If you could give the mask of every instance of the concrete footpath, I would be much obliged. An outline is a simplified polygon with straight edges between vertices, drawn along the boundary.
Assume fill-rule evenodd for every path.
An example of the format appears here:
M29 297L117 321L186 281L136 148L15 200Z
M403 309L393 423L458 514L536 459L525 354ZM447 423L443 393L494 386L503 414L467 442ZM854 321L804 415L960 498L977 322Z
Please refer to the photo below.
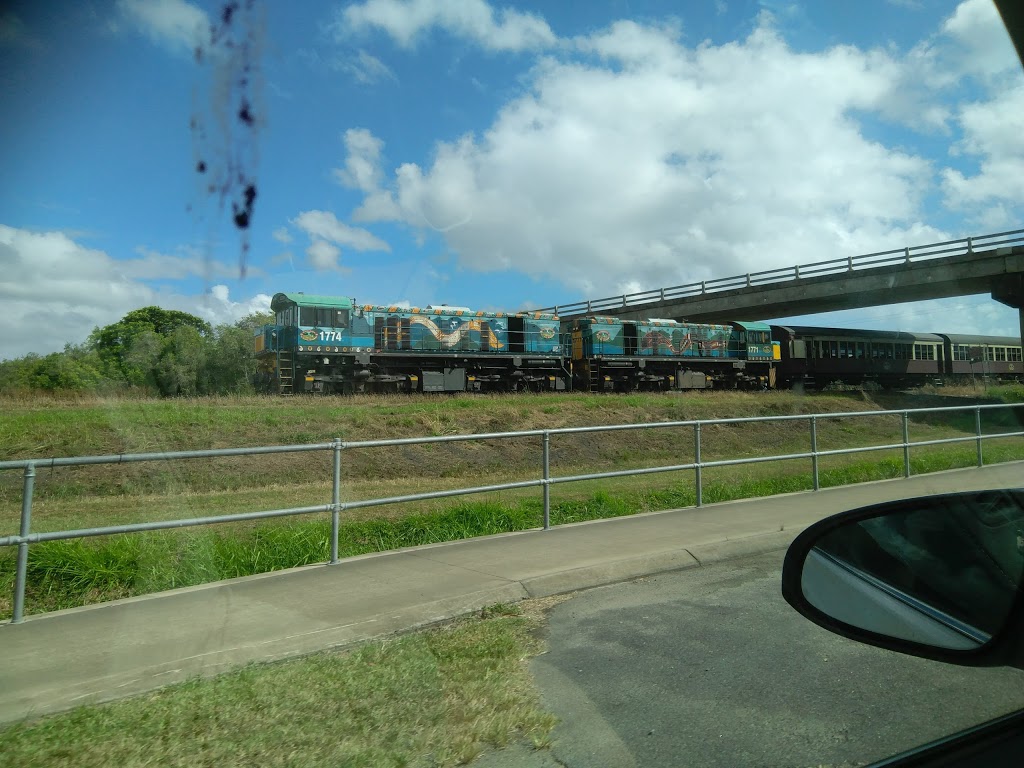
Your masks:
M274 660L347 645L459 616L492 604L561 593L785 547L802 528L823 517L852 508L893 499L964 490L1024 486L1024 461L1000 465L789 495L704 506L414 548L352 558L338 564L310 566L26 618L21 625L0 625L0 723L143 692L199 675L212 675L248 662Z

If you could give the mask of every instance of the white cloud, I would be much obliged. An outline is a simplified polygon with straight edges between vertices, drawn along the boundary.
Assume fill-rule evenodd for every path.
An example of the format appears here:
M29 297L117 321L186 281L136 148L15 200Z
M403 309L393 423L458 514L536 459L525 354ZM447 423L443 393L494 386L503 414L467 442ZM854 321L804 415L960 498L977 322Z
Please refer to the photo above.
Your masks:
M174 50L184 50L190 53L203 42L210 25L208 15L196 6L183 0L118 0L118 6L123 15L130 20L153 40Z
M1024 215L1024 144L1020 141L1024 125L1024 82L1015 88L1001 92L990 100L968 104L959 111L957 119L962 127L963 138L955 147L956 151L978 160L978 171L972 175L953 169L944 169L942 185L949 206L966 209L976 214L989 227L1019 226Z
M342 68L358 82L367 85L373 84L385 80L397 81L397 77L391 69L378 58L363 50L359 50L357 54L344 63Z
M341 252L338 247L320 239L316 239L307 247L306 252L310 263L313 268L319 271L325 271L338 270L340 267L338 261Z
M61 231L36 232L0 224L0 299L7 310L7 330L0 339L0 359L19 357L31 352L45 354L62 349L66 343L82 343L94 327L114 323L130 310L150 305L186 311L215 323L232 322L254 311L268 309L270 298L262 294L240 302L230 301L225 285L215 285L207 295L189 296L167 289L158 289L141 280L148 278L177 278L196 273L189 267L182 271L168 263L164 255L145 252L140 259L115 260L103 251L85 247Z
M292 223L307 234L314 241L324 241L322 245L317 245L317 253L322 256L328 252L324 246L329 243L354 249L358 251L390 251L390 246L367 230L351 226L339 221L333 213L325 211L311 210L299 214ZM333 248L336 257L340 250Z
M242 301L235 301L230 298L228 285L213 285L208 292L201 297L193 310L188 310L208 321L213 325L230 324L253 313L269 313L272 297L266 294L259 294Z
M1016 312L986 295L920 301L913 303L886 305L780 320L772 320L771 323L880 330L897 330L921 333L957 333L1019 337L1020 329Z
M943 31L954 43L945 49L946 64L968 74L985 77L990 77L1010 71L1017 72L1020 63L998 11L991 0L966 0L957 7L954 13L943 25Z
M378 188L383 180L383 173L380 167L383 142L375 137L366 129L348 129L343 136L347 154L345 167L334 171L335 178L346 186L366 192L370 192Z
M890 95L892 73L899 65L889 54L841 46L816 54L796 53L764 20L744 42L688 48L680 42L677 29L622 22L574 44L598 60L541 60L531 73L529 92L506 104L484 133L437 144L431 164L402 163L389 180L380 180L380 142L367 135L349 149L348 165L337 173L366 195L354 221L397 220L425 231L439 231L463 268L477 272L513 268L538 278L558 280L588 296L615 293L628 286L653 287L942 239L945 234L923 223L922 197L935 175L926 159L865 138L855 114L880 110Z
M277 241L283 244L287 244L292 242L292 238L286 227L279 227L272 232L272 237Z
M542 49L556 43L556 37L546 22L536 15L506 8L496 12L483 0L367 0L363 3L350 5L340 12L336 29L340 38L374 29L383 31L402 47L413 47L420 37L434 30L442 30L452 35L472 41L486 49L498 51L516 51Z

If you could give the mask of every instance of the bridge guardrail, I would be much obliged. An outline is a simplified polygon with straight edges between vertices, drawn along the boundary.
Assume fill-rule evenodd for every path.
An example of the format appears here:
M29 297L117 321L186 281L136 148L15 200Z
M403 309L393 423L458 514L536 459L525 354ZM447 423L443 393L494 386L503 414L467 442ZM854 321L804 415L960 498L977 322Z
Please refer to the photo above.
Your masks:
M942 256L968 254L1005 245L1024 245L1024 229L1014 230L883 251L755 272L674 286L590 300L557 305L536 310L567 316L599 313L604 311L643 306L649 304L736 289L791 281L803 278L845 273L878 267L921 262Z
M814 490L819 490L819 458L883 450L903 449L904 477L911 477L910 449L914 447L975 441L977 448L977 466L984 466L982 441L1024 436L1024 430L983 434L981 412L999 409L1024 409L1024 403L877 411L679 421L463 435L359 441L347 441L337 438L327 443L171 452L1 461L0 470L23 470L22 503L19 534L0 537L0 546L17 546L12 624L23 620L29 546L33 543L311 514L331 514L330 564L338 563L340 515L346 510L532 487L543 488L543 529L550 529L550 489L552 485L591 480L693 470L695 474L696 507L702 506L702 471L706 468L810 458ZM30 529L35 476L38 468L288 453L330 451L333 457L332 501L319 505L184 519L36 533ZM540 477L529 480L397 496L342 502L342 454L346 449L375 448L487 440L525 439L540 438ZM550 445L552 437L569 434L632 431L670 428L693 430L694 462L565 476L551 476ZM748 423L773 423L789 421L808 421L809 452L706 461L702 460L702 429L712 426ZM902 420L901 442L842 449L818 450L817 429L819 420L899 415ZM910 442L909 425L911 415L972 410L975 415L975 434L960 437Z

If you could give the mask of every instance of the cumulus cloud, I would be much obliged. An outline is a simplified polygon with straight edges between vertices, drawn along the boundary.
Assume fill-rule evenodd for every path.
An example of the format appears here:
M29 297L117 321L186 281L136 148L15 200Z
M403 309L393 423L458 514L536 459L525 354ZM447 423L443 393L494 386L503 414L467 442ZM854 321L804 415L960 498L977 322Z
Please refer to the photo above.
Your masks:
M339 37L343 38L370 30L383 31L402 47L413 47L421 37L435 30L441 30L449 34L473 42L486 50L503 51L517 51L541 49L556 43L556 36L544 20L533 14L505 8L496 12L483 0L366 0L366 2L349 5L340 12L335 28Z
M293 224L316 240L322 240L359 251L390 251L390 246L367 230L351 226L339 221L332 212L312 210L301 213L294 219Z
M339 270L340 266L338 261L341 251L337 246L320 239L316 239L307 247L306 252L310 265L315 269L319 271L324 271Z
M934 172L925 158L866 139L853 113L877 108L889 95L892 57L843 45L817 54L796 53L765 19L744 42L688 48L680 41L677 28L621 22L574 44L589 57L585 61L544 59L533 70L529 91L507 103L484 133L437 144L431 164L402 163L391 178L381 181L381 142L363 131L348 147L348 160L337 175L366 194L355 221L398 221L422 229L439 231L464 268L477 271L513 269L562 282L586 294L664 285L873 250L880 245L926 242L944 235L922 222L921 199Z
M1024 83L1000 93L990 100L968 104L959 111L957 119L962 128L963 138L955 147L956 151L977 160L977 173L969 174L953 169L943 170L942 187L949 207L969 210L986 226L996 228L1019 225L1024 214L1024 146L1021 142L1021 132L1024 127Z
M371 192L379 188L383 180L383 172L380 165L383 142L366 129L348 129L343 136L347 155L345 167L334 171L335 178L345 186L367 192Z
M203 268L202 260L188 263L183 270L168 262L172 258L143 250L137 259L115 260L103 251L86 247L61 231L36 232L0 224L0 298L7 311L7 330L0 341L0 359L19 357L31 352L45 354L62 349L66 343L82 343L94 327L114 323L130 310L151 304L189 312L214 323L232 322L254 311L267 311L271 297L260 295L241 301L231 301L226 286L216 285L205 295L186 295L167 289L158 289L143 280L154 278L177 278L196 273L193 268Z
M984 77L992 77L1011 71L1016 73L1020 65L1014 47L996 7L991 0L966 0L958 6L953 14L943 25L942 32L953 43L944 50L946 65L966 74Z
M842 45L810 54L793 50L778 32L771 14L762 14L747 39L720 45L687 45L677 25L619 21L602 30L562 43L559 57L540 56L524 81L526 91L505 104L484 131L436 144L429 163L406 160L385 176L382 141L364 128L347 132L345 166L334 171L337 181L364 194L353 221L404 223L424 235L439 234L462 268L481 272L513 269L593 296L674 284L941 240L950 234L930 224L927 196L940 182L953 213L987 206L988 222L1021 214L1019 129L1020 97L995 76L1016 61L992 5L967 0L943 26L910 51ZM942 168L904 144L886 144L866 132L864 120L898 123L911 130L956 132L960 156L977 158L981 169L974 175ZM945 106L939 94L972 77L995 89L992 99L959 108ZM407 44L438 15L414 15L386 26L399 44ZM994 53L983 62L952 63L948 52L958 46L974 50L995 33ZM354 5L366 25L370 8L397 8L395 3Z
M192 52L204 39L203 35L209 28L209 18L203 10L184 0L118 0L118 7L124 17L130 21L154 41L174 50Z

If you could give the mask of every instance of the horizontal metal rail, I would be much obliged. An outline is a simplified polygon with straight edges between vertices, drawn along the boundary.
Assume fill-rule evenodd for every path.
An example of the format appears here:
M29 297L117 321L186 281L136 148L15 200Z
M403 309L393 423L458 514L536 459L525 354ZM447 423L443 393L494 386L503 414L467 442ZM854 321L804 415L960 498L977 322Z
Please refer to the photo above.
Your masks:
M910 477L910 448L972 442L976 444L978 467L983 465L982 443L988 440L1024 436L1024 430L983 433L982 414L999 410L1020 413L1024 403L905 409L893 411L860 411L627 424L361 441L335 440L314 444L58 458L29 459L0 462L0 470L23 469L22 513L19 533L0 537L0 546L18 547L14 592L13 624L23 621L29 545L55 541L303 515L331 513L331 563L338 563L340 513L349 510L462 496L541 487L543 491L543 529L550 528L550 487L569 483L694 470L696 506L702 506L702 470L710 468L811 459L813 490L820 489L819 458L903 449L904 476ZM310 506L50 532L31 532L31 513L36 473L39 468L270 454L329 450L333 455L333 477L331 503ZM461 442L537 438L542 438L541 478L345 502L341 501L341 457L344 450ZM550 440L559 436L658 429L691 429L694 437L692 462L554 477L550 471ZM810 451L785 454L702 460L702 435L708 435L708 428L750 424L769 424L802 420L810 425ZM865 446L822 450L818 448L818 424L858 418L897 418L902 424L902 441ZM913 417L958 412L974 415L974 434L957 437L911 441L908 428ZM1016 423L1024 421L1024 412Z
M1005 245L1024 245L1024 228L918 246L914 246L766 270L728 277L583 301L561 304L536 310L567 316L602 312L742 288L788 282L808 277L844 273L900 264L910 264L953 254L972 254L979 250L988 250Z

